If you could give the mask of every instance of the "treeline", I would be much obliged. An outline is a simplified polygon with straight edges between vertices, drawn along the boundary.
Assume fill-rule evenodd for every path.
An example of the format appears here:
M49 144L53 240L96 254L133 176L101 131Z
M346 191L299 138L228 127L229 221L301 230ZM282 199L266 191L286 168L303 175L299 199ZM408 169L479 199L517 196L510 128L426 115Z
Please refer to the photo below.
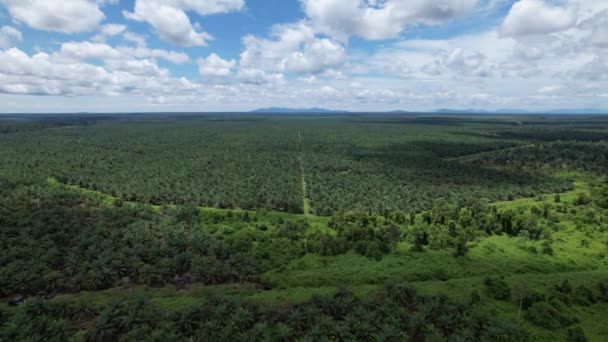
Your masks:
M494 153L484 155L480 160L471 161L471 164L483 163L495 165L517 167L541 167L549 165L555 167L589 171L603 174L608 168L608 142L595 142L558 141L546 144L532 145L512 149L497 151Z
M520 341L528 339L526 332L517 325L493 317L480 315L469 305L459 304L441 296L435 297L421 296L411 287L401 284L392 284L376 295L365 299L358 298L346 289L339 289L332 297L316 297L300 304L278 305L243 302L231 297L209 297L202 303L171 312L143 297L114 300L107 305L96 305L82 300L56 299L51 301L34 299L14 310L10 311L0 309L0 340L67 340L71 338L78 341L140 341L144 340L165 341L188 340L215 341L297 341L310 341L329 340L344 341L361 340L400 341L404 339L415 341L437 340Z
M496 136L505 139L527 140L534 141L554 142L559 141L586 142L598 142L608 140L608 131L594 130L600 127L602 123L598 122L595 127L592 125L582 128L584 127L572 127L568 129L560 128L525 128L517 130L507 131L495 131ZM608 124L607 122L603 124Z
M22 132L28 132L37 131L50 128L56 128L70 126L86 126L95 124L102 121L109 120L109 117L90 115L85 117L81 116L59 116L45 117L37 115L29 118L20 115L18 116L6 116L0 117L0 134Z

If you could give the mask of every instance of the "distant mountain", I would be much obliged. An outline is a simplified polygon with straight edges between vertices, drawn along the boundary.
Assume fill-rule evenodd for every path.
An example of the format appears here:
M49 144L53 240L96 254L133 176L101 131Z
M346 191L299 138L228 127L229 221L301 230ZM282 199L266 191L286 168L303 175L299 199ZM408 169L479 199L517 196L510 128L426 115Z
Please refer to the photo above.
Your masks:
M272 107L268 108L262 108L251 111L251 113L344 113L347 111L339 110L333 110L321 108L289 108Z
M564 109L541 111L532 111L514 108L510 109L505 109L489 110L469 108L470 109L454 109L444 108L430 112L437 114L553 114L557 115L574 114L608 114L608 110L595 109L591 108L581 109ZM268 108L262 108L251 111L251 113L278 113L287 114L310 113L316 114L325 113L349 113L348 111L342 110L334 110L322 108L292 108L270 107ZM401 114L416 113L404 110L394 110L392 111L378 112L376 113Z
M526 114L530 113L529 111L521 109L501 109L497 110L493 113L502 114Z
M435 111L434 112L434 113L447 114L468 114L485 113L489 113L491 112L485 110L471 109L461 109L463 110L455 109L439 109Z
M492 110L470 109L438 109L432 113L447 114L557 114L608 114L608 110L594 109L588 108L586 109L560 109L556 110L536 111L532 111L520 109L504 109Z
M553 110L548 113L555 114L608 114L608 110L605 110L593 108L587 108L583 109L567 109Z

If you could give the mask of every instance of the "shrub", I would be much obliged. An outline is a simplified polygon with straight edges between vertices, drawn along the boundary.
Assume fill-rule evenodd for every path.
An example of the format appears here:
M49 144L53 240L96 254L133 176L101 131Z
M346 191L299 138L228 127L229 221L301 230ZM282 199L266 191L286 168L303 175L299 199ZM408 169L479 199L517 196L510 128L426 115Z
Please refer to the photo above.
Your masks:
M541 252L544 254L549 255L553 255L554 253L554 251L551 245L548 241L544 241L541 246L542 247Z
M462 238L459 238L455 248L454 256L459 257L465 256L468 251L467 241L465 238L461 237Z
M580 326L575 326L577 327L572 327L568 329L567 334L567 341L572 342L586 342L587 340L583 330Z
M481 302L481 296L478 290L473 290L470 295L470 303L471 305L475 305Z
M601 282L598 284L598 288L600 292L600 294L599 299L603 302L608 302L608 281L603 281L605 282Z
M539 302L532 305L528 310L526 314L526 319L535 325L548 329L558 329L566 327L575 323L576 320L564 313L562 313L554 306L546 302Z
M597 301L596 297L592 290L586 287L581 285L574 290L574 302L579 305L585 306L589 306L597 302Z
M581 206L589 204L591 201L591 200L588 194L583 192L579 192L575 200L574 204L578 206Z
M485 284L488 296L494 299L499 300L509 300L511 296L511 290L508 284L501 278L489 278L484 279L484 286Z

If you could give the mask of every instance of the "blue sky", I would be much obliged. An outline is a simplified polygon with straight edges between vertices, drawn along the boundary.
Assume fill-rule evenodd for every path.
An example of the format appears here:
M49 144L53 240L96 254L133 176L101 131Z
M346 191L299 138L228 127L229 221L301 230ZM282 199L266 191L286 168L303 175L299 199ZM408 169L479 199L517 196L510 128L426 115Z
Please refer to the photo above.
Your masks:
M361 111L406 110L433 110L439 108L522 109L539 110L566 108L608 108L608 2L587 0L212 0L0 0L0 112L27 112L204 111L238 111L271 106L300 107L323 107Z

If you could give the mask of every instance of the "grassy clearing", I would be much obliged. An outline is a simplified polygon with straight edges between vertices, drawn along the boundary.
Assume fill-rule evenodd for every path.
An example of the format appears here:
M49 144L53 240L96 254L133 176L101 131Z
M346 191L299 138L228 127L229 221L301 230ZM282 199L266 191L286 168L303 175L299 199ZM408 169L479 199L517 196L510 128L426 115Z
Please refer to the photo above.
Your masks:
M106 303L115 298L139 295L153 297L155 301L169 308L176 308L192 304L214 295L233 295L246 300L278 303L289 303L305 301L314 295L329 295L334 293L338 287L332 286L308 287L294 287L283 289L261 290L247 284L219 285L202 285L194 284L187 290L176 290L171 284L161 288L152 288L145 286L138 286L126 288L117 288L101 291L83 291L76 294L66 294L58 297L82 298L100 304ZM542 292L548 291L565 280L569 281L573 287L581 285L592 286L597 283L608 279L608 270L594 270L596 271L563 272L548 274L518 274L504 275L504 279L513 288L522 283L537 291ZM485 294L485 288L482 281L487 277L483 275L457 279L420 281L409 282L421 293L427 295L444 295L461 302L468 302L472 291L477 290L487 300L492 301ZM376 292L387 282L372 285L346 286L357 295L362 296Z
M317 216L310 214L296 214L284 212L261 210L256 211L237 209L224 209L205 207L200 207L201 215L211 215L218 214L224 216L230 214L236 216L242 216L246 213L252 216L256 216L261 220L273 220L280 219L297 221L298 220L305 220L309 222L310 226L316 229L323 229L327 227L328 217ZM52 187L62 187L77 192L90 199L95 199L108 206L114 206L117 201L116 197L97 191L61 183L54 178L50 177L47 180L48 185ZM159 212L164 207L150 204L144 204L137 202L124 201L123 205L139 206L143 205ZM173 205L166 205L167 208L176 207Z
M422 253L409 253L409 244L400 244L399 250L378 262L353 253L332 257L324 257L316 255L308 255L293 262L282 271L265 274L264 279L277 288L335 286L346 285L355 286L381 284L388 280L405 281L446 280L479 276L491 274L496 275L550 273L573 271L594 270L608 267L608 260L600 252L605 248L602 241L592 241L592 246L584 247L580 243L586 236L579 232L557 232L554 246L555 255L551 256L530 252L530 247L541 243L503 236L490 236L472 245L466 257L454 258L450 250L436 251L428 250Z

